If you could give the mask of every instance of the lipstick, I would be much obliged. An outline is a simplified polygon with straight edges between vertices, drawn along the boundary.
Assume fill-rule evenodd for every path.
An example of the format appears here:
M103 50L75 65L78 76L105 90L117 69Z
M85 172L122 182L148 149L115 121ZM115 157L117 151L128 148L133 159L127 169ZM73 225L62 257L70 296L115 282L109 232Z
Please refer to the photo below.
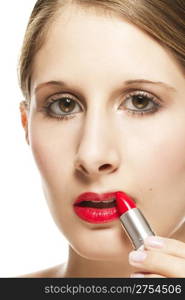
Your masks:
M141 246L144 244L144 239L149 236L154 235L155 235L146 219L142 213L136 206L134 200L125 193L121 191L117 192L116 191L116 196L117 208L121 223L121 224L125 230L133 246L136 250Z

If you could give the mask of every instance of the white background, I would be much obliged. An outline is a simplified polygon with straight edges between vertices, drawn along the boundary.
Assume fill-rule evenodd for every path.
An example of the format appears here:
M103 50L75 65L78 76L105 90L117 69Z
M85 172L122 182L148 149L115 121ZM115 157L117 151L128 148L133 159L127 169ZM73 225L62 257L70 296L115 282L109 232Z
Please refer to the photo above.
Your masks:
M61 263L67 259L67 251L68 245L66 240L56 226L51 216L44 197L42 190L40 175L38 171L29 146L25 143L24 132L21 126L19 108L19 103L23 98L18 84L17 73L17 65L24 34L29 17L36 0L26 0L6 1L0 0L0 82L1 86L0 113L0 277L12 277L40 270Z

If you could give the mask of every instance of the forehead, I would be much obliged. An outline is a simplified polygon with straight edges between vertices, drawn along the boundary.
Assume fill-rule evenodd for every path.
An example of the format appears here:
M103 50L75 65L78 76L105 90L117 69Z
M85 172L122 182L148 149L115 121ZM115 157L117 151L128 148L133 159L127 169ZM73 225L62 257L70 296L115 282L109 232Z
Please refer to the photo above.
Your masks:
M156 81L167 81L170 85L178 84L181 77L180 71L175 61L170 53L148 35L139 29L139 28L113 13L99 13L95 10L85 10L77 6L67 6L57 13L55 21L51 26L44 45L36 55L34 60L32 78L33 85L39 84L40 82L52 80L58 80L63 75L66 80L74 78L81 84L80 79L94 81L96 77L98 84L100 77L105 79L106 84L120 78L127 80L137 77L141 77ZM104 85L102 79L100 84Z

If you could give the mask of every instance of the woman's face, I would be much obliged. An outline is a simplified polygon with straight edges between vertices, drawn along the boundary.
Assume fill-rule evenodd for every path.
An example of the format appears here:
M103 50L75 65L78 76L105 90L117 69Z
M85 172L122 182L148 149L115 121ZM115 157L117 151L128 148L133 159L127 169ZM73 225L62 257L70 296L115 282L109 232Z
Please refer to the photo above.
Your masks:
M98 260L119 259L123 260L124 255L130 250L130 243L125 235L118 219L102 224L93 224L82 220L74 213L73 206L76 197L85 192L103 193L123 190L134 198L156 233L162 236L170 236L183 221L185 206L185 97L185 80L176 62L166 50L135 26L116 16L96 14L93 12L70 6L63 11L51 27L45 43L35 57L31 85L31 104L28 122L28 139L37 165L41 174L44 192L55 221L75 251L85 257ZM73 100L67 109L65 97L62 103L61 98L67 96ZM51 99L55 101L48 112L44 108ZM68 113L68 119L59 119ZM65 85L58 84L65 81Z

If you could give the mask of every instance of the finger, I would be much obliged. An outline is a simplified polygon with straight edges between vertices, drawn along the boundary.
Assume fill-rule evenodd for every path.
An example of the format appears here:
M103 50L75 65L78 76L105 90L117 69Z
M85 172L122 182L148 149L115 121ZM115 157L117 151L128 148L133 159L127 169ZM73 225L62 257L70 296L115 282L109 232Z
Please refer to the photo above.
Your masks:
M158 274L144 273L134 273L129 276L132 278L165 278L167 277Z
M165 253L171 255L183 258L185 258L185 243L182 242L174 239L165 238L157 236L148 236L144 241L144 245L146 249L155 249L156 251L160 251Z
M143 272L143 271L148 272L154 274L160 274L161 276L170 277L184 278L185 276L185 260L184 258L180 258L166 254L162 252L151 250L147 250L143 251L139 250L138 251L134 251L130 252L129 257L129 263L133 266L137 267L138 268Z

